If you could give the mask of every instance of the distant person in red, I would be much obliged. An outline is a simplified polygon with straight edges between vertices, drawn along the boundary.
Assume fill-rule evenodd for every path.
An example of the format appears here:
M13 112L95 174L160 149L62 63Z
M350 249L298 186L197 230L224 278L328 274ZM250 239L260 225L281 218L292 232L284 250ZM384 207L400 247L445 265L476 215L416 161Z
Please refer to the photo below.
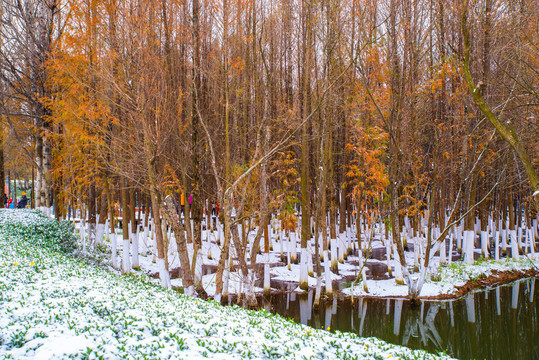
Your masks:
M7 207L5 208L13 208L12 203L13 203L13 199L9 198L7 201Z

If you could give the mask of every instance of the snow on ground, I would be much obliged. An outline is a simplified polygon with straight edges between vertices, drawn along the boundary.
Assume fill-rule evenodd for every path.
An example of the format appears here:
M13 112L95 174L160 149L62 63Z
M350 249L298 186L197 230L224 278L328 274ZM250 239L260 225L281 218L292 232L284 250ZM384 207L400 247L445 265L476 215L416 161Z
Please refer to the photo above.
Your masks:
M440 266L440 256L434 256L430 262L431 271L440 268L441 272L441 281L435 281L427 278L419 297L433 297L441 295L450 295L457 291L456 286L462 286L468 281L478 278L482 274L489 275L493 270L504 271L523 269L529 269L533 266L525 256L518 262L508 258L497 261L478 261L473 265L467 265L459 261L446 266ZM301 292L298 286L300 266L295 264L285 265L281 260L280 254L281 248L281 236L278 231L270 231L272 248L270 252L271 278L278 281L289 282L296 291ZM367 280L368 294L364 289L361 282L342 291L346 295L381 297L405 297L408 293L407 285L396 285L394 278L384 280ZM145 239L140 231L140 271L134 271L135 274L158 274L159 268L155 261L156 247L151 238ZM206 231L204 226L202 233L203 247L202 251L204 265L216 266L220 255L220 248L216 241L221 231ZM360 272L359 257L350 255L344 263L338 263L339 275L331 273L332 282L349 280ZM245 280L239 271L230 271L229 294L237 294L246 290ZM175 240L172 233L168 249L169 268L174 269L180 266ZM383 229L377 227L371 245L374 252L379 251L385 252L385 246L381 239ZM215 293L215 274L208 274L203 276L203 285L208 295L212 297ZM121 233L121 229L117 229L117 262L120 267L123 251ZM407 264L414 264L414 251L406 251L405 255ZM285 256L290 244L289 238L284 238L282 248ZM314 242L312 238L308 245L309 256L314 257ZM309 276L308 281L309 287L314 288L317 282L316 277ZM379 263L387 266L387 260L368 259L368 263ZM251 244L257 233L255 229L248 233L248 239ZM172 285L176 287L182 287L181 279L172 279ZM262 264L264 260L264 254L257 254L257 263ZM193 244L186 244L191 258L193 253ZM397 261L390 259L389 264L393 269L398 265ZM105 239L105 243L110 250L112 240ZM299 239L296 235L296 249L299 255ZM262 294L263 289L255 286L254 291ZM325 285L325 276L322 274L321 283ZM158 284L160 279L152 279L151 281ZM535 266L539 266L536 255ZM351 231L348 236L355 236ZM259 246L263 247L263 240Z
M299 283L300 266L296 264L291 264L290 269L283 265L280 252L281 250L280 237L277 232L271 232L272 251L270 251L269 262L271 266L271 278L275 280ZM151 238L144 239L141 232L139 233L140 271L133 271L137 274L156 274L160 271L155 259L156 247ZM217 266L221 251L217 241L220 232L216 230L207 232L204 228L202 232L202 244L203 262L205 266ZM351 276L356 276L361 268L357 265L350 264L351 261L357 263L359 259L355 256L349 256L347 262L338 264L339 274L331 274L332 281L338 281ZM229 294L238 294L245 290L245 280L239 271L230 271ZM175 269L180 267L176 244L172 233L168 249L168 255L169 269ZM104 240L107 247L111 249L111 241L116 241L117 255L117 263L120 267L123 251L121 229L116 229L116 237ZM207 294L212 297L215 293L215 274L208 274L203 276L203 285ZM314 242L312 238L308 245L308 253L312 258L314 255ZM283 241L283 253L285 259L290 240L286 237ZM263 264L266 256L260 252L256 258L257 264ZM251 245L256 235L256 229L249 232L248 238ZM316 287L316 277L309 276L309 287ZM172 279L172 285L176 287L182 287L181 279ZM190 259L193 255L193 244L187 244ZM380 241L373 241L373 247L385 248ZM299 257L300 250L299 239L296 237L297 244L296 248ZM263 289L255 286L254 291L262 294ZM325 285L325 276L322 276L321 282ZM151 280L157 284L160 280L156 278ZM263 251L263 239L260 245ZM245 257L250 258L249 251ZM233 264L239 265L236 259ZM80 225L80 221L77 226L77 232ZM379 262L372 259L368 261ZM258 278L254 280L262 280Z
M495 272L522 271L539 267L539 254L532 255L528 254L526 257L522 256L520 260L516 260L508 258L497 261L493 260L478 260L472 266L461 262L454 262L449 265L439 267L439 279L427 278L420 294L420 297L433 297L441 295L449 295L454 294L458 291L457 287L464 286L467 282L490 276ZM407 285L397 285L394 278L385 280L367 280L368 293L365 291L362 285L353 286L345 289L342 292L348 295L378 297L406 297L408 293Z
M223 307L214 302L190 298L156 286L145 276L122 276L58 252L55 246L58 241L58 231L46 231L52 221L32 211L22 210L0 211L0 358L60 359L64 358L149 359L173 358L258 359L280 358L295 359L385 359L393 358L414 359L433 359L438 357L427 353L389 344L374 338L360 338L353 334L318 330L294 323L263 311L246 311L237 307Z

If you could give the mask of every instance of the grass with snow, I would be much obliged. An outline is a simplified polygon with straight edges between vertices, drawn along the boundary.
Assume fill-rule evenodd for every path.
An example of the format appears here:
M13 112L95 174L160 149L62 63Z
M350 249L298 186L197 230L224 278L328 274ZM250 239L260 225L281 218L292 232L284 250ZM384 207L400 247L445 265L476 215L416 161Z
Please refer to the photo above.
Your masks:
M151 284L147 277L121 276L83 262L75 257L62 253L73 251L74 241L66 225L62 225L38 212L26 210L0 210L0 358L28 358L51 359L66 358L89 359L146 359L169 358L269 359L274 358L301 359L434 359L439 357L427 353L389 344L374 338L360 338L353 334L317 330L294 323L263 311L246 311L237 307L223 307L216 303L187 297Z
M490 276L494 271L503 272L522 271L536 268L539 264L539 258L535 255L529 254L525 256L521 256L518 260L511 258L505 258L498 260L479 258L481 259L475 261L472 265L461 262L454 262L448 265L442 266L439 268L440 276L440 282L451 283L458 286L464 285L465 283L485 277Z
M529 254L525 256L521 256L519 260L508 258L497 260L480 258L472 264L466 264L461 261L453 262L450 264L439 266L434 276L427 276L419 297L433 297L441 295L452 295L458 293L458 288L469 282L493 275L497 272L521 272L539 268L539 254ZM405 297L409 294L407 285L396 285L394 278L382 280L367 280L368 293L363 287L358 285L344 289L342 292L348 295L377 297Z

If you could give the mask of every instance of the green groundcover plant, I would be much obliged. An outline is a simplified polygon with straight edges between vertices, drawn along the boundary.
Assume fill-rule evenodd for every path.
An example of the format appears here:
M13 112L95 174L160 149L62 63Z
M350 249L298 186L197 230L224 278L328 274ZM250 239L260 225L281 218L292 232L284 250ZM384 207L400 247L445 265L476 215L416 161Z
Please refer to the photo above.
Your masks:
M152 284L147 276L123 276L83 261L77 253L76 238L71 225L48 218L40 212L28 210L0 210L0 358L79 359L201 359L206 358L227 359L434 359L445 357L390 344L374 338L360 338L353 334L318 330L295 323L264 311L247 311L236 306L224 307L214 302L188 297Z

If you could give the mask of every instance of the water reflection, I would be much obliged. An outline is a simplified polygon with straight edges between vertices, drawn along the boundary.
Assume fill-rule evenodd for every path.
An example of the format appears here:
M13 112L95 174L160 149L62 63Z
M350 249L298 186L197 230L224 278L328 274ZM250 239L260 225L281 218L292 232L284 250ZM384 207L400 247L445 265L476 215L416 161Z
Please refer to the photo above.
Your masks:
M423 301L418 306L401 299L388 300L356 299L353 303L348 299L322 304L318 311L313 311L312 306L313 300L312 295L281 294L273 296L271 300L271 311L313 327L352 332L368 337L374 336L392 343L404 345L413 348L421 348L433 352L445 351L452 356L463 359L539 359L539 290L535 288L535 279L534 278L474 293L456 301Z

